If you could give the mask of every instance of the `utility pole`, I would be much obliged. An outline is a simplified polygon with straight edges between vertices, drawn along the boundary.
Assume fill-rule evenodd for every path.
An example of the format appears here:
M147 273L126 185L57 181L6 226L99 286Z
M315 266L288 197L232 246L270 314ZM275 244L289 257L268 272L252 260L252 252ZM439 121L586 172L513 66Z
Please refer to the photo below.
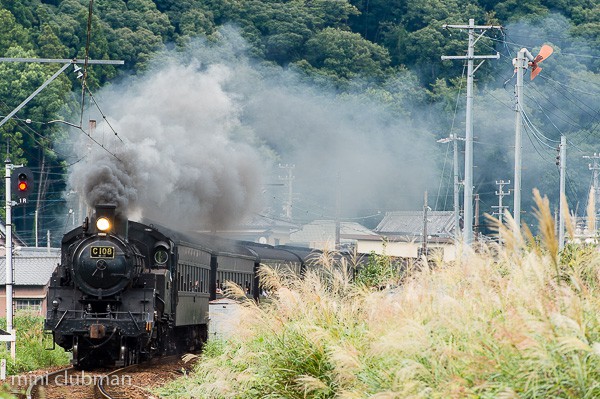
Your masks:
M523 102L523 83L524 71L531 65L531 79L533 80L541 70L538 64L551 55L553 50L549 45L543 45L539 53L535 58L527 48L523 48L517 53L517 57L513 60L513 64L517 77L517 82L515 88L515 96L516 100L515 109L515 153L514 176L514 219L517 226L520 226L521 212L521 184L522 162L522 124Z
M586 159L591 159L593 163L588 165L589 169L593 171L593 185L592 190L594 202L594 213L593 218L594 216L593 224L594 228L597 226L596 221L597 217L597 213L596 209L600 203L598 202L600 191L598 185L598 172L600 168L598 164L598 159L600 159L600 155L595 153L591 156L582 156ZM588 233L595 235L595 230Z
M492 208L496 208L499 210L492 215L498 215L498 219L500 224L504 223L503 222L503 215L504 211L508 206L503 205L503 197L510 194L509 190L508 192L503 191L503 186L511 184L510 180L506 182L504 180L496 181L496 183L499 187L499 191L495 191L495 193L498 197L498 206L492 206Z
M340 251L341 247L341 176L338 171L336 182L336 202L335 225L335 249Z
M565 213L567 212L566 205L566 194L565 190L566 184L566 136L562 134L560 145L560 201L559 224L559 248L561 251L564 247L565 241Z
M11 171L13 167L7 154L5 162L5 202L6 224L6 258L5 265L6 279L5 284L6 306L6 319L7 331L11 336L11 340L7 341L7 348L10 352L13 360L15 359L15 343L13 325L13 284L12 239L12 220Z
M279 168L287 170L287 176L283 177L280 176L279 179L286 182L288 187L288 194L286 203L284 205L284 215L287 219L292 220L293 196L293 188L292 183L295 178L293 175L293 170L295 167L295 165L284 164L286 165L279 164Z
M480 228L480 222L479 224L480 219L479 215L480 215L479 209L480 203L480 198L479 194L475 194L475 212L474 231L474 235L476 242L479 238Z
M518 52L515 64L517 75L517 82L515 88L515 95L516 99L515 110L515 134L514 179L513 215L516 226L520 229L521 206L521 183L522 161L522 126L523 82L524 71L527 67L525 53L526 49L523 48Z
M461 235L460 222L460 204L459 195L460 187L459 176L458 153L458 141L463 141L466 139L450 134L448 138L439 139L437 142L442 143L447 143L451 141L453 142L453 210L454 214L455 238L455 244L458 243Z
M464 240L466 244L470 244L473 240L473 118L472 114L473 104L473 77L474 73L483 63L487 59L499 59L499 53L492 55L474 56L474 47L476 43L488 29L502 29L501 26L486 25L484 26L474 24L474 19L469 19L469 25L443 25L444 28L449 28L466 29L468 32L468 49L467 56L442 56L441 60L450 60L454 59L467 60L468 65L467 78L466 128L465 163L464 198ZM482 59L481 63L474 67L474 59ZM480 32L476 38L475 35L476 30Z
M426 190L424 194L423 218L422 246L421 251L422 256L427 256L427 239L428 209L429 211L428 202L428 193Z

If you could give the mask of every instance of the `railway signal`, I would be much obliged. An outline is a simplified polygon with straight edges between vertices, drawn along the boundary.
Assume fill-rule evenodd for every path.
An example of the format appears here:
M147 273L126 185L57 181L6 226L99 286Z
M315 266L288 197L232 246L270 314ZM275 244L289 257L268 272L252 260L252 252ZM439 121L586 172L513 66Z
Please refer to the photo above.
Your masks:
M20 167L14 169L11 176L12 184L13 191L15 191L20 200L21 203L25 203L27 198L33 189L33 185L34 181L32 172L29 168L25 167Z

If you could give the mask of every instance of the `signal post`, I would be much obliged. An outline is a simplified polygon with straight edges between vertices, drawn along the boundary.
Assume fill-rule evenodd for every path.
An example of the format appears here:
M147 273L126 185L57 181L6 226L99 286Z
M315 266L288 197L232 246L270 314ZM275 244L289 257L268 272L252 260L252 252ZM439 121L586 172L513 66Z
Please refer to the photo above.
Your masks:
M16 340L15 331L13 327L13 288L14 282L13 278L12 245L12 206L21 203L26 203L26 200L33 186L33 175L30 169L21 165L16 167L13 165L8 157L5 161L5 191L6 231L6 281L5 281L7 334L0 335L0 341L5 341L14 361L16 354ZM19 203L12 201L12 190L16 191L19 198Z

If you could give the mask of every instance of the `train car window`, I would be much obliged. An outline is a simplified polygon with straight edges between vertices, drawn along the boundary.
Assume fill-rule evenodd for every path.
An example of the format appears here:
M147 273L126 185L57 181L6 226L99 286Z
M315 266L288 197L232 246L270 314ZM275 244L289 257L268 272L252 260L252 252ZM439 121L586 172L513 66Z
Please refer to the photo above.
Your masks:
M185 274L183 264L181 267L180 278L180 282L179 291L184 291L184 284Z
M186 264L183 269L183 273L182 277L183 283L183 291L187 291L187 287L188 271L188 267Z

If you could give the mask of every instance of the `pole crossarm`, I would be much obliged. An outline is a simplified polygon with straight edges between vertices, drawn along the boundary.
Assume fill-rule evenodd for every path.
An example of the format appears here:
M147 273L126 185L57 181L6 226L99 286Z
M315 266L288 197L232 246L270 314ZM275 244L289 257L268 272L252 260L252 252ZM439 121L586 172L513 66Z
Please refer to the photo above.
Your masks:
M499 59L501 54L497 53L494 55L475 55L470 57L466 55L467 56L441 56L442 61L443 60L464 60L485 59Z
M459 25L449 24L445 24L441 27L445 29L451 28L464 29L480 29L484 30L495 29L503 30L504 29L502 26L498 25Z
M71 59L60 59L38 58L0 58L0 62L27 62L50 63L67 63L71 64L84 63L85 60L75 58ZM87 60L87 64L93 64L116 65L124 65L124 60Z

